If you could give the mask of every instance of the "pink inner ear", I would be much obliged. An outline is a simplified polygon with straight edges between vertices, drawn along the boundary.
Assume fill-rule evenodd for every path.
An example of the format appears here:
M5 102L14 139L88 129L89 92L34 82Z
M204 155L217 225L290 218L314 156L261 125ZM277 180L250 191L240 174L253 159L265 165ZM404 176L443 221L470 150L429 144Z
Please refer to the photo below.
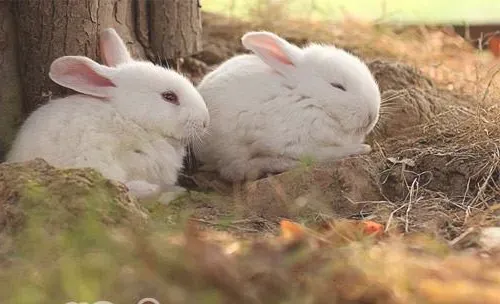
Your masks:
M287 56L285 55L280 47L276 45L276 40L275 42L272 38L264 37L266 38L261 37L256 39L255 38L252 42L257 48L261 48L265 50L270 53L271 56L276 59L282 63L289 65L293 64Z
M292 65L292 63L286 55L282 53L281 49L279 49L276 45L272 45L270 49L270 50L273 54L273 56L281 62L285 64Z
M133 61L126 46L124 42L115 30L108 28L101 32L100 36L100 40L101 56L104 64L111 67L115 67L120 64L128 62Z
M70 75L76 78L80 82L86 83L92 86L101 87L116 87L116 85L108 79L98 74L93 70L85 64L81 63L77 63L79 64L75 64L63 73L65 75Z
M101 58L104 64L108 66L111 66L110 63L109 59L106 57L106 53L104 51L103 47L103 43L102 41L100 47L101 57L103 58Z
M100 45L100 50L104 64L109 66L113 66L116 64L112 61L113 59L114 58L109 58L109 52L105 51L110 48L109 43L110 45L109 37L105 36L101 38Z

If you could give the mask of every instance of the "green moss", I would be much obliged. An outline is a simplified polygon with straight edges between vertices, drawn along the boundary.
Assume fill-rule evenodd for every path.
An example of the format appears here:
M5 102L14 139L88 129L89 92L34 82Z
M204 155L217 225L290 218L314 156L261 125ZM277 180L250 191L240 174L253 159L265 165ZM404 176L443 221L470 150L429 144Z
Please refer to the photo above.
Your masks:
M92 302L100 300L104 290L109 290L112 286L123 262L132 261L133 255L125 249L125 245L113 237L113 230L122 227L129 231L133 229L139 231L146 227L140 207L119 185L114 185L95 171L90 169L68 170L56 170L40 160L24 164L5 164L0 166L0 184L9 191L1 193L6 198L17 198L2 210L9 219L7 228L8 235L13 241L13 249L6 255L2 255L2 259L9 260L12 266L1 273L0 281L9 285L0 284L1 303L47 303L77 301L83 300ZM20 276L20 271L25 274Z
M301 164L305 167L309 167L314 165L315 164L315 160L314 157L308 156L306 156L300 159Z

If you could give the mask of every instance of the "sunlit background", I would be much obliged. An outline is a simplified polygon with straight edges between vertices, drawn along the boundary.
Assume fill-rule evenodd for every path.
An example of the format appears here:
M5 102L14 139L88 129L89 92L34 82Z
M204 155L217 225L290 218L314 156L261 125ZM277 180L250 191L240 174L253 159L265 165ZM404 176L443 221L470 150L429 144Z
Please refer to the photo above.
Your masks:
M454 0L422 0L418 1L406 0L342 0L338 1L330 0L201 0L203 10L228 14L244 18L248 16L249 9L256 6L259 2L263 5L268 4L280 4L287 3L286 10L295 17L328 20L339 20L347 16L368 21L374 21L379 20L406 23L448 23L459 24L466 22L471 24L478 23L493 23L500 22L500 0L464 0L460 1Z

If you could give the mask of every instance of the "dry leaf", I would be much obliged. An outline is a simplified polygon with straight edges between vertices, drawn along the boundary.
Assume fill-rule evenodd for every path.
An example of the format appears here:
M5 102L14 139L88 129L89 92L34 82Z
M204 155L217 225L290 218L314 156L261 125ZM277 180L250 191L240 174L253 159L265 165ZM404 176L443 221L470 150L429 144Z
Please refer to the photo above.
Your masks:
M305 236L305 230L300 224L296 223L286 220L281 220L280 222L281 236L284 240L289 241L295 241L303 239Z
M364 233L368 234L369 235L379 235L383 234L384 228L384 226L378 223L371 221L364 221Z

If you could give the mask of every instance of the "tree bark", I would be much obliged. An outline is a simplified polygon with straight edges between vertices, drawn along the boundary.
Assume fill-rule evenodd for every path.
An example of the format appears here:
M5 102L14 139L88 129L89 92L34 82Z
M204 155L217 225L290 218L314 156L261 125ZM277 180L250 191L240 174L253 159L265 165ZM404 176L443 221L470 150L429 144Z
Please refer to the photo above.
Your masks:
M81 55L97 60L99 52L98 34L101 29L108 27L114 27L120 34L129 46L133 55L140 57L143 53L141 47L136 41L134 35L133 5L132 0L70 0L66 1L54 0L25 0L21 1L13 1L19 39L19 66L22 77L23 93L23 112L25 117L40 105L48 101L51 96L58 96L70 93L69 89L65 89L51 81L48 76L50 65L56 58L67 55Z
M198 0L158 0L150 2L151 26L150 25L151 32L150 37L152 51L163 59L172 59L185 57L201 51L202 47L201 34L202 27L201 24L201 14Z
M17 23L19 42L19 66L22 77L23 91L23 113L27 115L38 106L44 103L53 95L62 95L69 92L51 81L48 76L49 67L53 60L64 55L82 55L94 58L96 53L97 39L96 35L97 27L98 4L94 1L88 0L72 0L68 1L48 0L24 0L22 1L13 1Z
M0 161L3 161L5 154L9 147L20 121L20 117L22 98L20 76L17 67L16 37L12 12L9 1L4 0L0 0L0 93Z

